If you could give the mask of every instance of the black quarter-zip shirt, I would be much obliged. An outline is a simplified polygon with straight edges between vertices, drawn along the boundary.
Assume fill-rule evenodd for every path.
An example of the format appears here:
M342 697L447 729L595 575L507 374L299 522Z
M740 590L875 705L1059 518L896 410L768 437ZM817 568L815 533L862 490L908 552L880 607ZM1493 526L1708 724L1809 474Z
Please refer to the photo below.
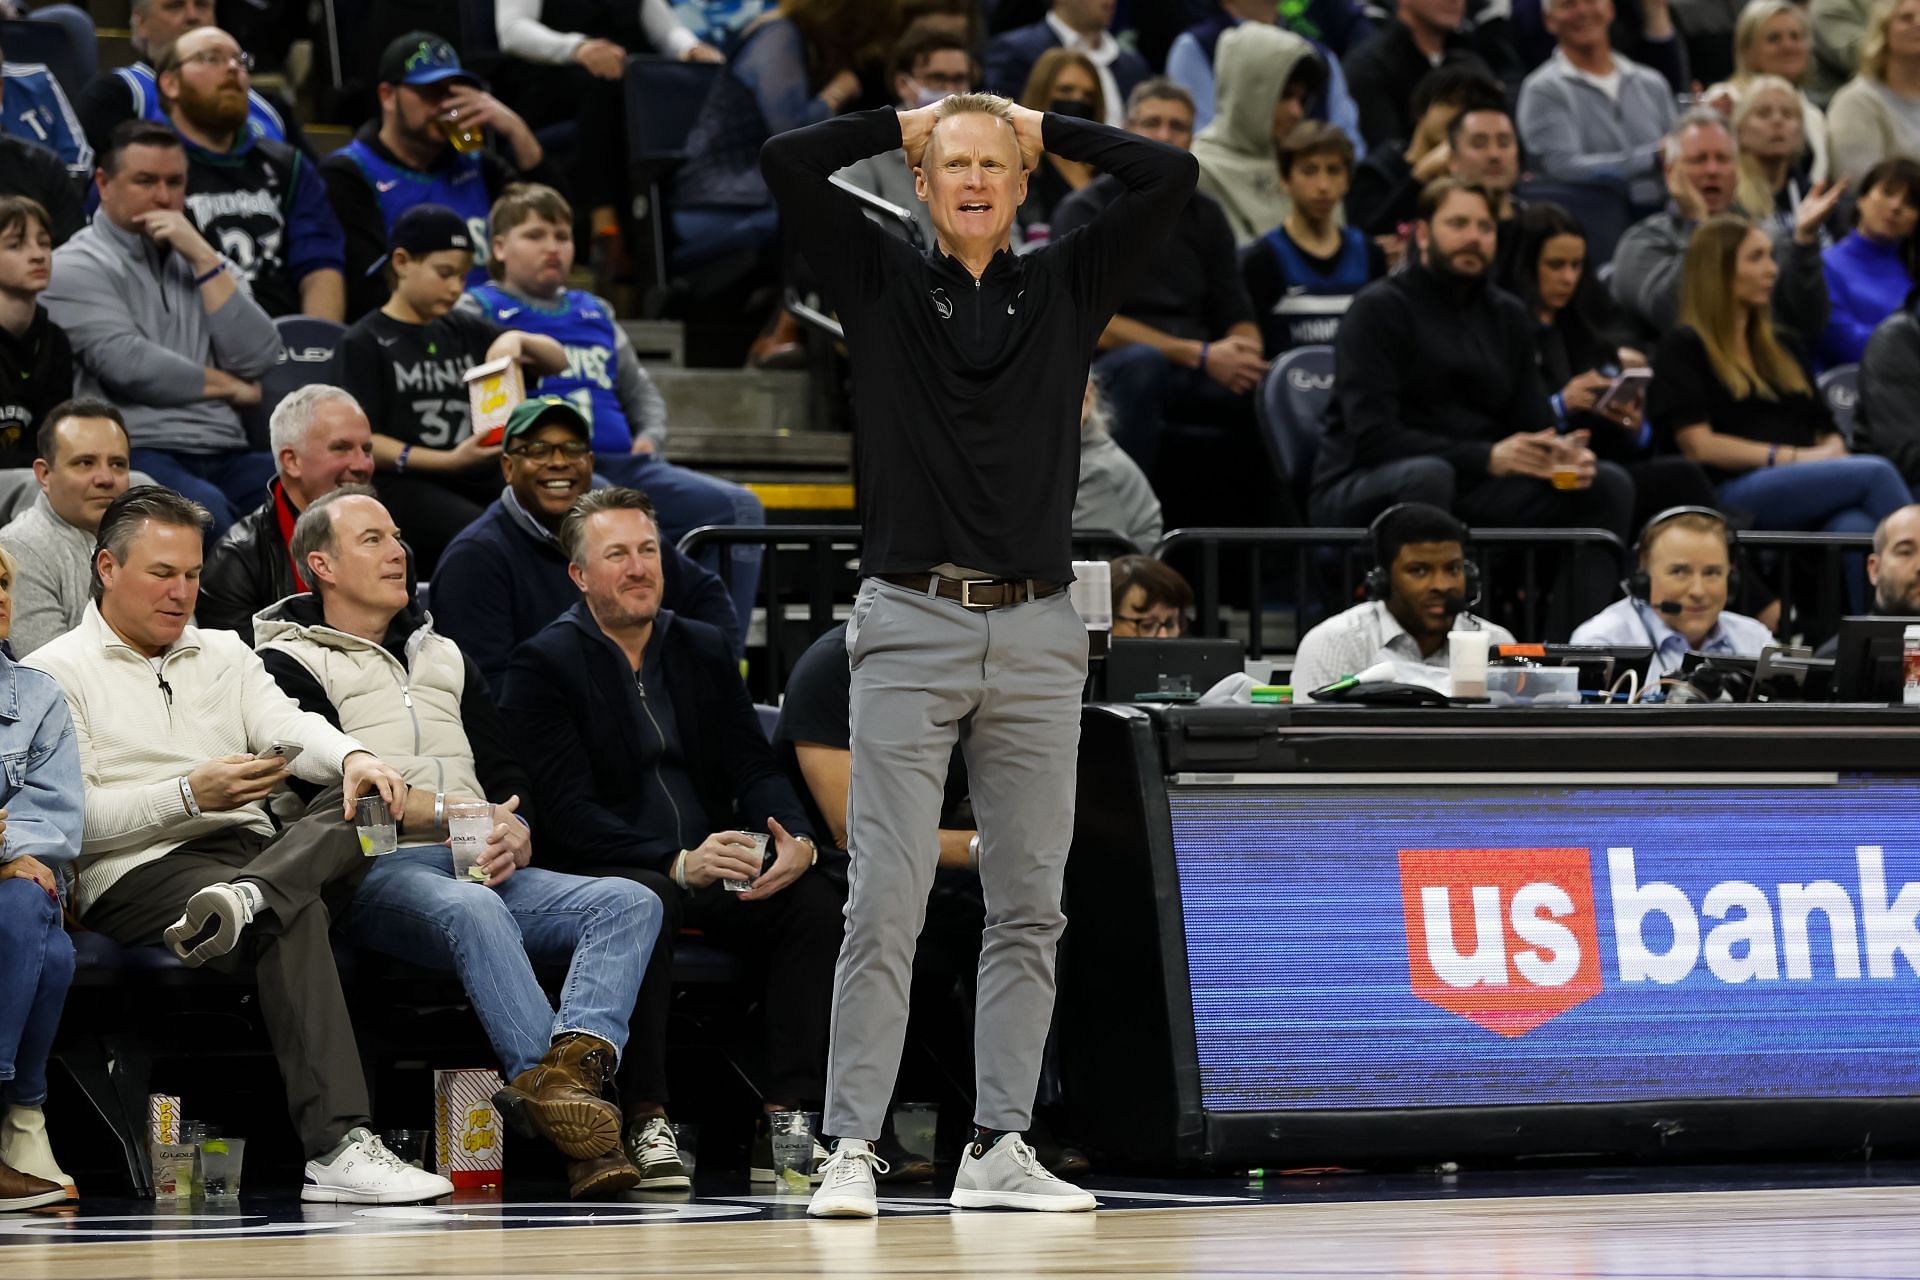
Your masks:
M1148 270L1195 188L1198 166L1186 152L1100 125L1051 114L1044 116L1046 150L1115 177L1124 191L1085 225L1026 256L998 252L978 279L938 247L921 253L868 221L858 200L831 185L830 175L854 161L903 146L897 112L879 108L776 135L762 149L762 167L784 219L840 316L851 358L864 574L919 572L949 562L1003 577L1065 582L1071 578L1072 507L1078 478L1079 420L1087 373L1100 335L1142 270Z

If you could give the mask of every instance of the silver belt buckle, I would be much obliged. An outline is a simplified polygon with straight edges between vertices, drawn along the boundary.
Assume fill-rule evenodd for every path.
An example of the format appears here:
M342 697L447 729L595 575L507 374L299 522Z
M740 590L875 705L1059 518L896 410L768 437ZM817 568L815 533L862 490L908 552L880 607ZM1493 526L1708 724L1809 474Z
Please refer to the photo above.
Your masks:
M971 598L971 590L974 585L989 587L995 585L993 580L960 580L961 592L960 602L964 608L986 610L996 607L990 605L974 603Z

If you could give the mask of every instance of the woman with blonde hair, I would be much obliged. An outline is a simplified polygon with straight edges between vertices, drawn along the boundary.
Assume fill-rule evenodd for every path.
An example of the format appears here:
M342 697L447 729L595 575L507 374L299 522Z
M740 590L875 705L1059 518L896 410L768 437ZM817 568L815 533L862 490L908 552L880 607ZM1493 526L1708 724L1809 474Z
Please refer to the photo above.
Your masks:
M1812 64L1812 34L1806 9L1790 0L1748 0L1738 15L1733 34L1734 72L1728 82L1737 94L1746 90L1755 77L1776 75L1801 91L1802 129L1808 156L1808 177L1811 182L1824 182L1829 176L1830 161L1827 116L1807 93Z
M1882 518L1911 499L1898 471L1883 458L1852 454L1802 362L1771 322L1772 291L1779 272L1767 234L1739 216L1723 215L1704 222L1694 233L1682 266L1681 324L1656 349L1648 409L1657 437L1705 469L1717 488L1721 507L1749 514L1752 528L1870 533Z
M1021 96L1020 105L1036 111L1050 112L1099 123L1107 119L1107 105L1096 64L1084 53L1057 47L1045 51L1033 64ZM1097 175L1091 165L1067 160L1047 152L1029 177L1028 195L1016 218L1029 245L1043 242L1057 206L1071 194L1088 185Z
M1839 176L1856 182L1879 161L1896 156L1920 156L1920 0L1881 0L1872 12L1862 44L1858 74L1835 94L1828 110L1835 170Z
M1740 163L1735 208L1765 229L1793 232L1799 203L1811 186L1805 168L1803 99L1797 89L1783 77L1765 74L1753 77L1738 94L1730 117Z

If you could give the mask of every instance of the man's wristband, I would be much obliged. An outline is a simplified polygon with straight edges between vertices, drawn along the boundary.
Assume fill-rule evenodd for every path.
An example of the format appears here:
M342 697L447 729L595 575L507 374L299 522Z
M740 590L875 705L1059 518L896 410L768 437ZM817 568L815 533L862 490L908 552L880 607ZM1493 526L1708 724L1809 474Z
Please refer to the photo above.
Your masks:
M682 891L690 888L687 879L686 866L689 855L688 851L681 850L673 866L671 875L674 882Z
M188 776L183 775L178 778L178 785L184 807L190 817L197 818L203 816L202 810L193 793Z
M211 268L195 277L195 287L202 287L224 272L225 268L225 262L222 258Z
M410 444L405 444L395 460L395 473L398 474L406 471L410 455L414 446Z
M1203 341L1200 346L1200 351L1196 368L1202 372L1206 371L1208 356L1210 348L1210 343Z
M445 815L446 793L442 791L436 791L434 795L433 828L437 830L445 829Z
M1770 468L1775 467L1780 447L1777 443L1769 445L1765 465Z
M967 847L968 866L977 868L979 864L980 835L976 832L970 836Z

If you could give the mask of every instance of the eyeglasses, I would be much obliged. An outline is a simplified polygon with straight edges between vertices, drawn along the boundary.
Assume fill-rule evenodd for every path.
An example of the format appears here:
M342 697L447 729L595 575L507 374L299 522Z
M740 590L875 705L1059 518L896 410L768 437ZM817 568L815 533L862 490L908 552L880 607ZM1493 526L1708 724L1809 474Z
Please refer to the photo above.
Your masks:
M505 452L512 456L535 462L545 461L557 451L564 460L576 461L591 454L591 444L577 439L556 443L544 441L531 441Z
M1183 621L1180 617L1166 618L1156 618L1145 615L1133 615L1117 614L1113 620L1116 624L1125 624L1131 627L1137 635L1145 637L1178 636L1183 628Z
M255 61L251 54L243 51L232 53L207 50L182 58L183 63L219 68L232 66L249 73L254 69Z

